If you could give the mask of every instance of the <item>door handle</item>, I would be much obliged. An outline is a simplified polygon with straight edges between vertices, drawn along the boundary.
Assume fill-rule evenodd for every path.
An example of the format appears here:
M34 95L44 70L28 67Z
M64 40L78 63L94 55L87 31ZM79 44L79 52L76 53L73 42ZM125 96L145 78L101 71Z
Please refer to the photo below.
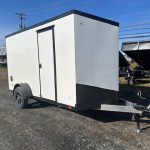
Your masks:
M42 64L40 62L39 66L40 70L42 68Z

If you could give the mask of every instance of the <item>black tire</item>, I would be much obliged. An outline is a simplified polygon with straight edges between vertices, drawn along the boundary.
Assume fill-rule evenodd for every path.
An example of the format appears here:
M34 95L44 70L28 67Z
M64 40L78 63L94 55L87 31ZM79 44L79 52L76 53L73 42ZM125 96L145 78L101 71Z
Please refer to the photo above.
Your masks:
M14 91L14 98L16 107L22 109L22 108L26 108L28 104L28 97L27 97L25 92L24 91L22 87L17 87Z

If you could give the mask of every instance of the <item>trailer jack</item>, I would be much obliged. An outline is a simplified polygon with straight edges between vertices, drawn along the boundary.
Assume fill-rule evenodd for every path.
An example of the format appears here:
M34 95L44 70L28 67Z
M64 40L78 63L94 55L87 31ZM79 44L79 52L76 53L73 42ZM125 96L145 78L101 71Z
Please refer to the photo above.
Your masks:
M137 126L136 131L138 133L144 132L143 131L142 127L141 129L140 120L141 116L138 114L133 114L132 117L132 121L135 121Z
M137 133L141 133L143 130L142 128L141 130L140 121L140 115L138 114L136 114L136 118L137 126Z

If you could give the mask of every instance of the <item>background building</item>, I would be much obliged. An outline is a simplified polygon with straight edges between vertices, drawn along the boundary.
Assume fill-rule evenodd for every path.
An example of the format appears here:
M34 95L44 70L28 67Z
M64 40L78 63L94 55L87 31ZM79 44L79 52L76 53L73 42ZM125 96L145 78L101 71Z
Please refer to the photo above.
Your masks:
M1 45L0 48L0 65L6 65L7 63L7 59L6 46L5 45Z

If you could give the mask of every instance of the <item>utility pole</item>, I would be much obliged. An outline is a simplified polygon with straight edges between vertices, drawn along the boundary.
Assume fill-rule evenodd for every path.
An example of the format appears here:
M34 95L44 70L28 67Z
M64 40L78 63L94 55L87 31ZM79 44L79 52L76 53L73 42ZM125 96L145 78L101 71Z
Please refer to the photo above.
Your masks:
M21 11L20 13L16 13L16 14L20 20L20 22L18 26L18 29L21 30L25 28L25 24L23 22L25 19L25 13L24 15Z

